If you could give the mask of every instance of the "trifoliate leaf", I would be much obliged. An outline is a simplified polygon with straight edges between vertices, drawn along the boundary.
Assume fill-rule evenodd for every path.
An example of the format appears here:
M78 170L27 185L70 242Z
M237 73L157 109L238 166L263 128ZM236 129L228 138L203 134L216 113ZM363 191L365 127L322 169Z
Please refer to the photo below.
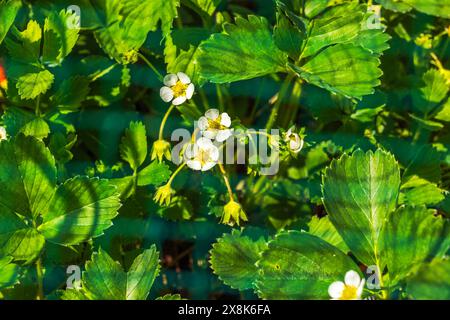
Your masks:
M20 270L19 266L13 263L11 263L13 258L9 257L4 257L0 259L0 289L1 289L13 286L17 283L18 283L20 274Z
M14 22L17 14L23 3L19 0L2 0L0 3L0 44L2 43L10 28Z
M60 64L63 59L67 57L75 45L78 39L79 28L76 27L76 19L79 17L74 13L63 10L59 13L51 12L49 16L45 19L44 28L44 43L42 57L42 62L49 64Z
M445 221L440 217L435 217L432 210L427 210L425 206L417 207L403 207L391 214L381 234L380 242L381 246L381 258L383 263L386 264L389 271L389 280L391 285L395 284L399 281L418 270L425 260L432 257L442 240L445 225Z
M78 177L68 180L57 189L49 210L42 214L43 222L38 229L44 236L48 240L54 243L65 245L74 245L85 241L91 238L102 235L104 231L112 225L111 220L117 215L120 204L119 196L115 187L110 185L107 180L91 179L84 177Z
M141 122L132 122L129 127L126 131L122 139L120 146L120 152L122 159L128 162L130 166L133 171L137 171L138 167L145 161L147 154L147 141L146 130L145 125Z
M336 229L330 221L328 216L320 218L314 215L308 225L309 227L309 233L322 239L346 253L350 251L340 235L339 234Z
M400 168L392 155L379 149L374 153L370 151L366 153L360 150L355 151L351 156L345 155L338 160L334 160L323 176L323 201L331 221L338 231L353 254L366 265L374 265L380 253L379 244L380 233L386 218L395 208L400 186Z
M287 55L277 48L275 44L266 19L262 17L253 16L249 16L247 20L240 17L236 18L236 24L226 24L224 27L224 32L220 34L213 34L210 39L203 42L200 47L201 53L198 59L200 66L200 72L203 77L214 83L223 83L255 78L269 74L285 70L285 65L287 61Z
M332 282L344 279L345 273L350 270L359 271L358 266L344 253L324 240L312 235L295 231L280 233L274 240L269 242L268 249L264 251L257 265L260 270L256 284L257 291L260 298L267 299L328 299L328 287Z
M45 120L41 118L36 116L35 114L15 107L12 107L7 109L2 118L7 129L9 135L14 137L20 133L22 133L26 136L32 136L38 139L42 139L47 137L50 132L50 128Z
M49 150L45 147L44 143L32 137L27 137L20 135L13 140L0 142L0 169L0 187L2 191L0 195L0 203L12 212L31 218L35 218L40 214L47 211L49 203L53 196L54 190L56 183L56 171L54 159Z
M76 76L71 78L64 80L59 87L57 91L50 99L53 105L54 105L63 113L67 113L76 111L80 108L81 104L86 98L90 90L89 86L91 81L86 77L80 76Z
M382 71L378 68L380 61L377 56L372 54L361 47L350 44L337 44L324 50L301 67L289 63L289 67L300 77L313 84L335 93L338 93L350 98L356 98L360 99L365 95L374 93L374 87L379 85L381 80L377 79L382 75Z
M267 248L267 244L263 238L255 241L246 236L242 236L240 232L234 232L231 234L226 234L222 237L212 246L210 262L214 273L227 285L233 288L241 290L253 289L253 284L256 279L258 270L255 264L260 257L261 252Z
M144 186L151 185L158 186L165 182L170 178L171 172L168 165L155 161L143 169L138 173L138 186Z
M411 298L421 300L450 300L450 260L441 260L437 259L431 263L422 267L420 271L412 278L407 283L406 291Z
M18 80L16 85L18 92L22 99L28 100L30 99L34 99L38 96L48 91L52 85L54 80L54 75L47 70L36 73L31 73L21 76Z
M135 259L128 272L124 272L120 264L112 259L106 252L101 249L96 253L93 254L91 261L87 262L86 266L86 270L83 274L82 281L83 287L86 291L89 298L93 300L145 300L147 297L160 268L159 264L158 253L153 245L150 249L146 250Z

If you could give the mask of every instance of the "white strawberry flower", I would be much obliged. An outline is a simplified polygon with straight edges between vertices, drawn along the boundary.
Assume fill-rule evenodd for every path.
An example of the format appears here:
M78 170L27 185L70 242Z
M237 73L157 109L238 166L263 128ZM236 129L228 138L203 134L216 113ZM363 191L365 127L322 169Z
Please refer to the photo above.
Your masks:
M221 113L216 109L209 109L198 121L198 126L203 136L209 139L213 140L217 140L218 142L222 142L228 139L232 134L232 130L230 129L231 123L231 119L227 113Z
M7 133L5 128L4 127L0 127L0 141L8 139L7 138Z
M304 140L300 138L298 134L294 132L295 128L296 127L291 127L285 134L284 140L288 143L290 151L294 153L296 153L300 152L303 147L304 143Z
M181 72L176 73L178 74L168 74L164 79L164 84L165 86L161 88L160 93L161 98L165 102L172 102L172 104L177 106L182 104L191 99L195 91L195 87L190 78L185 74Z
M188 144L184 152L184 156L187 166L193 170L198 171L207 171L214 167L217 163L219 159L219 149L207 138L202 137L198 139L195 143Z
M351 270L346 273L344 282L340 281L333 282L328 288L328 292L332 300L360 300L364 288L365 280L360 278L359 274L355 270Z

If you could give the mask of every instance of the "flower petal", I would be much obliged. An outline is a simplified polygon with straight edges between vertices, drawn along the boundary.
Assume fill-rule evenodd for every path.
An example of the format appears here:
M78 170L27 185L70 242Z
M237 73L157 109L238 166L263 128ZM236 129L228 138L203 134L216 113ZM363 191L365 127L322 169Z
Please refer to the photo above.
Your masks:
M231 119L227 113L222 113L221 116L221 125L225 126L226 127L230 127L231 125Z
M179 79L182 83L186 85L191 83L191 79L184 73L182 72L178 72L177 75Z
M199 148L203 150L207 150L212 147L214 147L214 146L211 140L207 138L203 137L199 139L198 139L196 143Z
M174 94L172 89L168 87L162 87L160 91L160 93L161 99L165 102L170 102L174 98Z
M172 104L176 106L181 105L187 100L186 96L180 96L176 98L172 101Z
M218 131L218 130L213 129L209 129L205 131L204 130L203 135L204 137L209 139L214 140L216 138Z
M191 83L191 85L190 83L186 90L186 95L187 99L191 99L193 96L195 89L195 85Z
M200 161L196 160L190 160L186 162L187 166L193 170L194 170L198 171L202 169L202 167Z
M165 86L171 87L175 85L177 83L178 79L177 75L173 74L169 74L165 76L163 81Z
M210 149L208 151L209 156L211 160L212 161L217 163L219 159L220 154L219 150L216 146L212 145Z
M218 162L209 161L211 162L206 162L201 169L203 171L207 171L213 168L217 163Z
M206 117L202 116L201 119L200 117L197 123L198 128L203 131L207 130L209 125L208 119Z
M361 279L359 275L356 271L352 270L351 270L347 272L345 276L345 284L349 286L353 286L357 288L360 286Z
M193 143L189 143L186 147L184 153L184 158L187 160L192 160L195 156L197 152L198 147L194 144Z
M328 289L328 292L331 298L335 299L339 299L342 295L342 293L345 287L345 284L341 281L336 281L331 284Z
M231 130L220 130L217 134L216 139L218 142L222 142L228 139L232 134Z
M205 115L208 119L212 120L216 120L219 117L220 113L218 109L210 109L206 111Z

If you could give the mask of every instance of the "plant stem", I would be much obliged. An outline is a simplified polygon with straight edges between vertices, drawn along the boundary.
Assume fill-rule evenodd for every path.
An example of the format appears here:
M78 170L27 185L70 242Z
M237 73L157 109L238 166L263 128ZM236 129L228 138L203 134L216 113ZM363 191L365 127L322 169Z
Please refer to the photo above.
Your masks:
M163 140L163 133L165 125L171 112L172 112L175 107L173 104L172 104L168 110L166 112L161 123L159 133L159 140Z
M289 88L291 80L293 79L293 75L289 74L285 79L278 93L277 101L276 102L272 109L269 119L267 123L266 128L268 130L272 129L277 119L280 107Z
M159 81L163 82L164 78L158 70L154 66L144 55L139 52L138 51L138 55L148 66L156 75L157 76Z
M95 82L97 80L101 78L113 70L117 65L117 63L115 63L102 71L91 78L91 82Z
M36 265L37 283L38 287L37 296L37 300L44 300L44 294L43 283L44 277L43 273L42 262L41 258L38 258L37 262L36 260Z
M36 102L35 113L37 117L40 117L41 113L40 112L40 94L37 98Z
M186 163L184 163L180 165L177 169L172 175L169 180L167 184L170 185L171 185L176 176L177 176L186 165Z
M219 168L222 174L226 187L228 191L229 195L231 201L234 201L234 197L232 189L227 175L226 171L224 167L221 163L218 163Z

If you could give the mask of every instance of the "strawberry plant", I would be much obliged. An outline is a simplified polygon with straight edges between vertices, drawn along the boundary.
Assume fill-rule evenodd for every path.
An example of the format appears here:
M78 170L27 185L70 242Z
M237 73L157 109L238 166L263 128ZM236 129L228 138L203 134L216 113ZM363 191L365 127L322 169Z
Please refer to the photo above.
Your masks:
M97 300L163 300L231 298L256 299L450 299L450 195L450 4L436 0L119 0L46 1L0 0L0 299Z

